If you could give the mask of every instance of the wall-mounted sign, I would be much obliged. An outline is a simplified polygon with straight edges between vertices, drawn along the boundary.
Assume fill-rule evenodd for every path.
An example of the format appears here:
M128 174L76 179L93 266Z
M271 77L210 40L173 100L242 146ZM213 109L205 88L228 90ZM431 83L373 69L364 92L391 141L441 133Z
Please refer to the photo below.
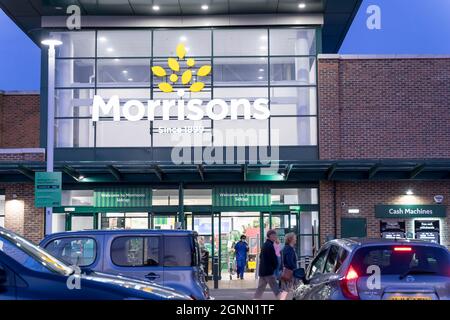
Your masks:
M414 223L415 234L415 238L418 239L431 242L438 243L440 242L440 224L439 220L415 220Z
M56 207L61 206L61 192L62 176L61 172L35 172L35 207L39 208L44 207Z
M442 205L375 205L375 216L378 218L408 218L431 217L446 217L446 207Z
M117 188L111 187L113 188L102 188L94 190L94 203L95 207L147 207L151 206L152 202L152 191L150 188L136 187L131 187Z
M231 207L254 206L269 206L271 198L270 194L271 194L269 187L257 187L235 186L222 186L213 188L213 206L220 207Z
M405 221L392 222L390 221L380 221L380 229L381 237L387 239L394 239L405 238L406 236Z

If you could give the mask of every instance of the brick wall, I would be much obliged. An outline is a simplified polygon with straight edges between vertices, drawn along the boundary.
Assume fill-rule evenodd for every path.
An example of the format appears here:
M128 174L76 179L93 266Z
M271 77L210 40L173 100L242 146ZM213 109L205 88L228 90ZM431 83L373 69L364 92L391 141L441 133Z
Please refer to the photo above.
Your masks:
M0 189L5 192L5 228L9 229L37 243L44 237L44 209L34 207L34 184L30 183L28 184L0 184Z
M375 218L375 205L380 204L435 204L433 198L436 195L444 195L444 200L443 205L450 206L450 181L416 181L412 182L408 181L362 181L358 182L336 182L336 227L337 237L340 237L341 231L340 221L342 217L363 217L367 219L367 236L371 238L380 238L380 219ZM333 182L321 182L320 187L321 214L320 227L320 232L322 244L328 236L334 236L335 229L334 224L334 189ZM450 223L450 218L441 219L441 238L443 244L450 246L450 237L449 233ZM406 225L407 231L413 232L413 219L399 219L406 221ZM348 214L348 208L356 208L361 211L357 214ZM409 189L413 190L414 196L408 196L404 193Z
M450 58L418 59L374 59L328 58L320 58L318 67L319 77L319 133L320 159L329 160L352 159L391 159L450 158L450 84Z
M39 109L40 105L39 94L32 93L28 94L20 93L6 93L0 92L0 146L4 148L28 148L39 147L40 120Z

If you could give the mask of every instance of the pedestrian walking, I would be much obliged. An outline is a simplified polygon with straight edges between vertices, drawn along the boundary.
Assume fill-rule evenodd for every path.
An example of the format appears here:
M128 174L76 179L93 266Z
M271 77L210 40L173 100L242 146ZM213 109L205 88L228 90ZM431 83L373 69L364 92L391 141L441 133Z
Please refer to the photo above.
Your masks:
M234 247L235 251L236 267L237 274L237 278L244 279L244 273L246 265L247 260L247 256L249 249L249 247L246 241L246 236L241 234L240 241L236 243Z
M261 251L260 255L260 259L258 275L259 275L258 286L255 293L254 298L257 299L261 299L267 285L269 285L275 296L278 298L280 292L275 274L278 262L277 261L277 257L275 252L274 243L277 239L277 235L274 229L267 232L267 239L264 244Z
M297 282L296 278L293 276L295 268L297 270L297 256L295 251L295 247L297 239L296 233L288 233L285 238L285 245L281 253L282 259L282 270L280 278L281 280L281 287L280 300L285 300L288 294L292 292Z

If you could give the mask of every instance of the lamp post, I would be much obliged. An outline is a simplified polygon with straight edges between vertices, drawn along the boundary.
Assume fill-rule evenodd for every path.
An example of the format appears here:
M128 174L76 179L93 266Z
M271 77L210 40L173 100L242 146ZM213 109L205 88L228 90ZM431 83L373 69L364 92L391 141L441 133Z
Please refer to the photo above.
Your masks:
M44 39L41 43L48 47L48 75L47 96L48 100L47 103L47 132L46 155L46 172L53 172L54 168L54 125L55 103L55 47L63 44L61 41L56 39ZM52 233L52 219L53 207L46 207L45 226L45 234L47 235Z

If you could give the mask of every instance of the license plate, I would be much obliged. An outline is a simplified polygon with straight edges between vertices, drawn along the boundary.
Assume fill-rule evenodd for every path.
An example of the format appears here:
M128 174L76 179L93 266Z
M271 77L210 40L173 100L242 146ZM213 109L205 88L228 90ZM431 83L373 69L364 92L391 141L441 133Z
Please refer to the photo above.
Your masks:
M394 297L390 297L389 300L432 300L432 298L431 297L419 296L392 296Z

